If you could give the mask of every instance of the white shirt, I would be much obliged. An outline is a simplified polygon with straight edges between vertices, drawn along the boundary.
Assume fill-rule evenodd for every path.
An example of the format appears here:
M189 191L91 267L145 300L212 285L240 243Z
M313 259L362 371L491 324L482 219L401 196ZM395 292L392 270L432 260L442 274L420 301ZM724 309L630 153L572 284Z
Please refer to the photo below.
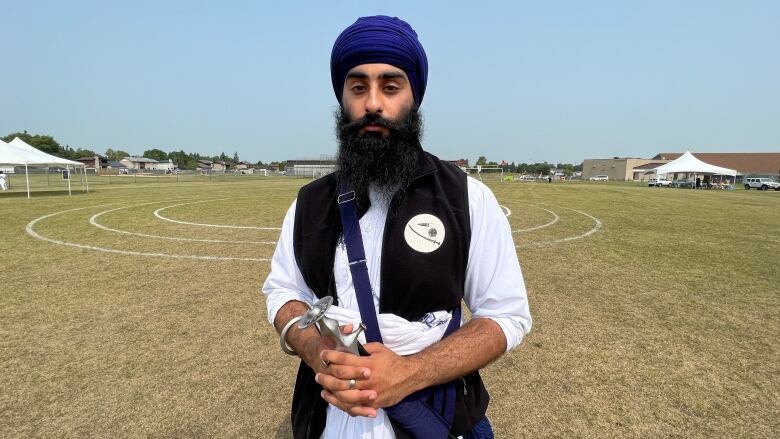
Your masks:
M471 235L463 300L474 318L490 318L500 326L506 338L507 351L516 347L531 328L532 321L529 310L525 286L508 221L492 192L482 183L468 176L468 189ZM266 297L269 322L273 324L277 311L290 300L312 303L318 300L305 282L296 263L293 248L293 233L296 203L294 201L285 217L280 238L272 260L271 271L262 289ZM390 199L372 190L368 194L372 205L359 221L361 229L370 281L374 294L374 305L379 314L380 280L380 266L384 228ZM351 417L337 408L329 406L323 438L338 437L348 432L357 433L348 437L385 438L395 437L382 409L376 418ZM359 312L345 248L340 244L336 250L333 271L340 307Z

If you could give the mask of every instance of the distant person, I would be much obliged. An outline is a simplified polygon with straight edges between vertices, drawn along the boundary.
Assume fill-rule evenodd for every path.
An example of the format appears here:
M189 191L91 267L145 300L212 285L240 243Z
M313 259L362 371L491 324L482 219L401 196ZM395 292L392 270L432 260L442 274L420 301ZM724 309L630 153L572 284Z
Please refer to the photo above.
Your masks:
M552 177L550 176L548 176L548 183L551 183L552 179Z
M454 166L424 151L421 145L422 122L419 110L428 77L427 57L412 27L398 18L375 16L360 18L337 38L331 54L332 83L337 100L338 170L301 188L286 217L264 288L269 318L301 360L292 401L292 428L295 439L312 438L400 438L493 437L486 413L490 397L477 371L516 346L532 327L525 287L509 224L491 189ZM366 357L329 349L313 326L302 330L293 324L314 300L328 296L339 300L330 310L356 319L340 318L341 325L360 320L367 326ZM472 311L473 318L461 327L461 301Z
M0 190L4 191L8 190L8 186L6 176L4 172L2 171L0 171Z
M701 178L697 176L695 184L696 189L700 189L701 187Z

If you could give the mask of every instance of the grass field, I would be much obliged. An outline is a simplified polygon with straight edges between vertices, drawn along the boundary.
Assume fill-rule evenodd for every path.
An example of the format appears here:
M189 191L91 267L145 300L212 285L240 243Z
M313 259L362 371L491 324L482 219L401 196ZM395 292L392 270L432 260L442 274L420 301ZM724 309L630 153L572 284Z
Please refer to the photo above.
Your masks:
M261 288L279 231L258 229L279 227L287 207L305 180L258 179L93 185L91 194L38 192L29 201L19 193L0 193L0 388L0 437L289 437L288 411L297 363L278 349L278 338L267 320ZM528 288L535 328L518 348L483 371L493 401L488 413L499 437L780 437L780 192L655 189L624 184L532 183L493 183L496 196L508 210ZM197 224L241 226L245 228L211 227Z

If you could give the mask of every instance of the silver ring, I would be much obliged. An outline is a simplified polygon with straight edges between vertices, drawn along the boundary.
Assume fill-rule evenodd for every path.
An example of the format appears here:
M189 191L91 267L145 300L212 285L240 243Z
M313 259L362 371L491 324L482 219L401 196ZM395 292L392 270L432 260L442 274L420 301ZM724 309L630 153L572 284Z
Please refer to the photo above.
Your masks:
M355 379L351 379L348 381L348 385L349 389L353 389L354 388L356 384L356 380Z
M330 363L331 363L330 361L321 359L321 361L325 367L329 367Z

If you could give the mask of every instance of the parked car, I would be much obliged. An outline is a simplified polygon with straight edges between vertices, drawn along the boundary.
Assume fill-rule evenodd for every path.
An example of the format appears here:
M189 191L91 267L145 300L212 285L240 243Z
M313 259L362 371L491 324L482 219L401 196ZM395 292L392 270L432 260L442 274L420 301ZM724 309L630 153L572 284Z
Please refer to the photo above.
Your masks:
M589 180L591 181L608 181L609 177L606 175L597 175L593 177L590 177Z
M651 178L648 182L648 187L669 187L672 185L672 181L668 180L663 177L659 177L661 178Z
M673 180L671 184L672 187L681 188L694 188L695 186L695 181L691 179L681 179L679 180Z
M770 178L746 178L744 186L745 190L748 190L752 188L764 190L774 189L776 191L780 191L780 184L774 180Z
M522 175L516 178L516 179L520 181L534 181L537 179L533 176L529 175Z

